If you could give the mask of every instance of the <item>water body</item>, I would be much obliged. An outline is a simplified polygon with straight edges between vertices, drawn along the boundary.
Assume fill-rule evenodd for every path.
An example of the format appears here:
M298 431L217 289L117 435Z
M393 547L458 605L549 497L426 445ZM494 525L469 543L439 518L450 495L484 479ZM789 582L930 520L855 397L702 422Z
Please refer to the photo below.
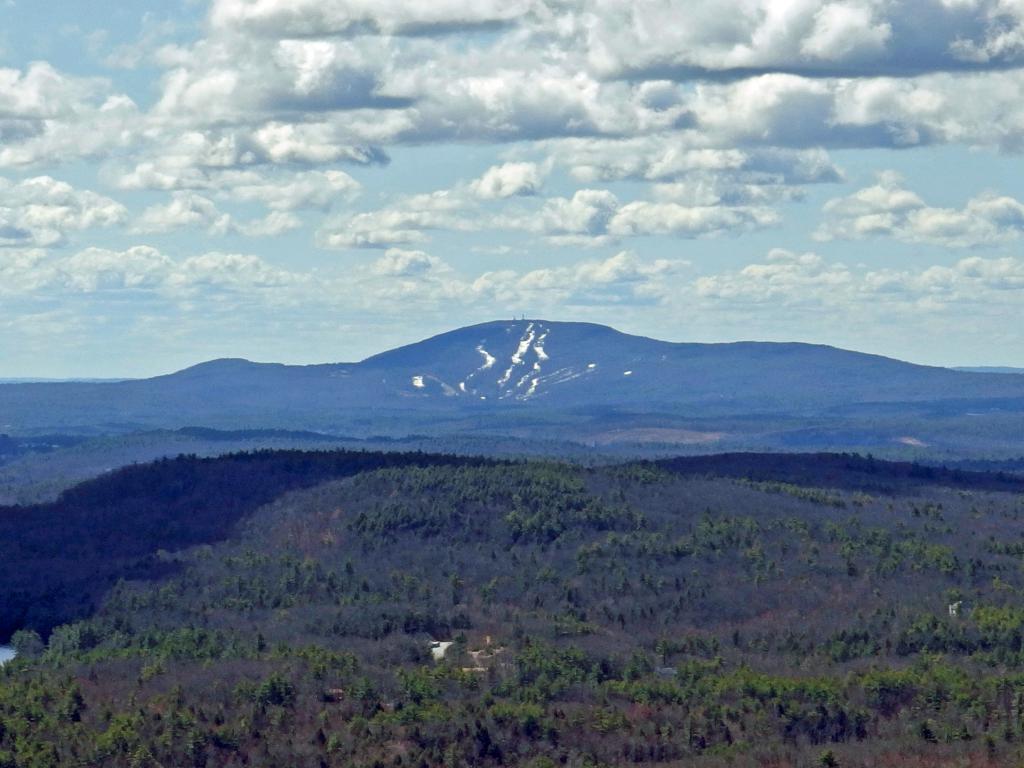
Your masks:
M6 646L0 646L0 666L1 666L15 658L16 654L13 648Z

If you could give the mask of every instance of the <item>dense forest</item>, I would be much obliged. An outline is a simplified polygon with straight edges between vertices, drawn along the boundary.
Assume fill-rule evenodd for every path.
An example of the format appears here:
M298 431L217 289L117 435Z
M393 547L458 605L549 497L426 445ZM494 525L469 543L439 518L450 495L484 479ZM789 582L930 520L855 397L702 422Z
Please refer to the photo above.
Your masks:
M236 522L287 491L378 468L446 463L459 464L477 461L417 453L344 451L262 451L230 455L215 459L186 456L122 468L114 473L77 485L51 503L27 507L0 507L0 581L3 597L0 607L0 638L20 627L47 633L54 625L92 613L99 598L120 578L150 578L167 574L169 568L155 557L160 550L177 550L227 537Z
M120 470L67 492L53 504L0 509L0 615L20 656L0 670L0 768L66 766L532 766L693 765L722 766L1017 765L1024 756L1024 480L1015 475L895 464L855 455L721 456L591 467L541 461L499 461L418 454L264 452L209 459L184 457Z

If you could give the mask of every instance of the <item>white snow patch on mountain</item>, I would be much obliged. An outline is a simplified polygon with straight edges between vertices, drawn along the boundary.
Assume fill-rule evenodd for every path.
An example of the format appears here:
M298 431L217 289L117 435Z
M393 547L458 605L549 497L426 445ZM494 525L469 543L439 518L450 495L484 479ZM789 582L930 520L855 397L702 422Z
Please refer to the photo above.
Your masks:
M496 358L487 351L482 345L478 345L475 350L484 357L484 362L479 371L487 370L494 366Z
M566 383L575 379L579 378L584 375L582 372L573 372L551 383L556 384Z
M421 389L425 387L424 377L422 375L418 375L412 377L411 381L413 386Z
M513 365L509 367L498 381L499 387L503 387L508 383L510 379L515 366Z
M534 351L540 361L546 361L550 359L544 348L544 343L548 335L548 331L544 331L537 340L534 346Z
M564 383L573 379L577 378L583 374L572 367L564 367L546 376L542 377L542 381L546 384L557 384Z
M530 322L520 340L516 351L511 358L511 365L498 381L499 386L505 386L511 379L514 369L523 363L524 357L527 352L535 340L534 324Z
M624 371L623 374L625 376L630 376L634 373L633 372L632 370L626 370L628 371Z
M525 334L520 340L517 350L512 357L512 362L516 365L522 364L524 356L534 342L535 336L532 322L527 328Z

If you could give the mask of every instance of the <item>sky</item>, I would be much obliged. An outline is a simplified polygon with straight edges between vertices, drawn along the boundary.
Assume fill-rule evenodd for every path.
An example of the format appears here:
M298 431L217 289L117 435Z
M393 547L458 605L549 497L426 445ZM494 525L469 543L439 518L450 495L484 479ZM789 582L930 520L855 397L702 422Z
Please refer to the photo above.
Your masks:
M515 316L589 321L671 341L799 341L828 344L929 364L1024 366L1024 7L1021 0L364 0L65 0L60 3L0 0L0 377L154 376L219 356L294 363L352 361L459 326Z

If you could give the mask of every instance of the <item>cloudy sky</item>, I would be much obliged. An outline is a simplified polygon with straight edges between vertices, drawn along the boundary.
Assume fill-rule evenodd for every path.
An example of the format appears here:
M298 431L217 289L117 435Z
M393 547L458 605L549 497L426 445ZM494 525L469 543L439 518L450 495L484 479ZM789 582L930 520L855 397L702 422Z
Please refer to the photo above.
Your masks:
M794 340L833 344L933 364L1024 365L1024 7L1020 0L535 0L67 0L61 4L0 0L0 377L151 375L222 355L297 363L350 360L460 325L516 315L607 323L631 332L679 341Z

